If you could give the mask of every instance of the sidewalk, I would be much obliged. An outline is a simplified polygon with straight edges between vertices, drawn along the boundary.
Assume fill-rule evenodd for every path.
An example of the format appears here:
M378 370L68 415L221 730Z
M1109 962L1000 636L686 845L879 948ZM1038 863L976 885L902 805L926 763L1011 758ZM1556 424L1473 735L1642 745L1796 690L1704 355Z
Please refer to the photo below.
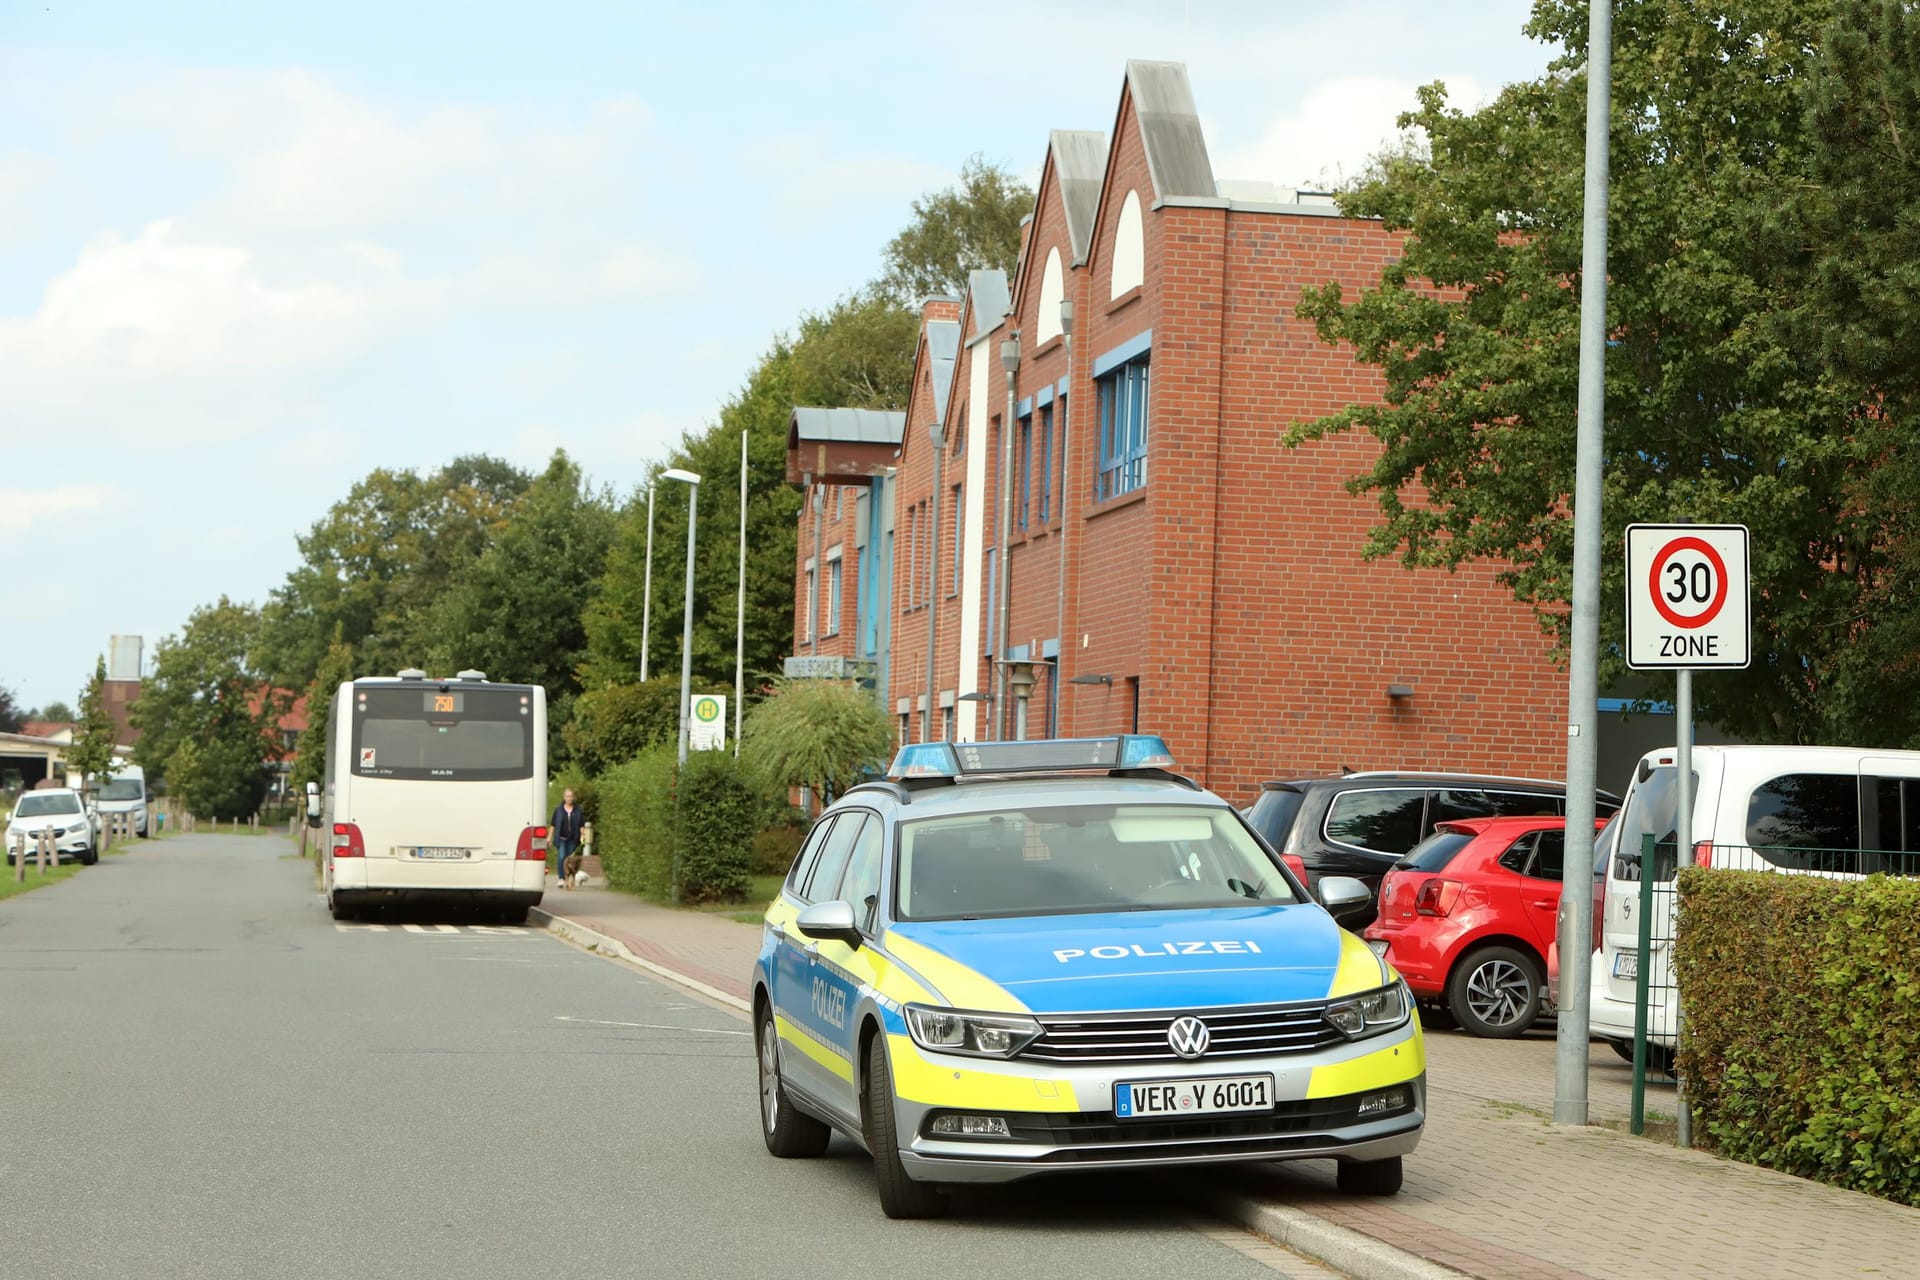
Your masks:
M1638 1280L1649 1275L1765 1280L1857 1274L1900 1276L1920 1274L1920 1211L1625 1133L1631 1070L1603 1045L1589 1058L1591 1128L1553 1127L1554 1041L1550 1026L1518 1041L1485 1041L1456 1032L1429 1033L1429 1124L1420 1148L1409 1158L1402 1194L1382 1201L1337 1192L1331 1162L1268 1163L1200 1173L1194 1181L1213 1190L1212 1209L1366 1280L1455 1273L1487 1280ZM550 890L536 916L582 943L616 941L649 967L683 975L731 1003L745 1001L760 929L722 917L668 909L591 885L576 891ZM1649 1118L1672 1115L1672 1087L1649 1086Z

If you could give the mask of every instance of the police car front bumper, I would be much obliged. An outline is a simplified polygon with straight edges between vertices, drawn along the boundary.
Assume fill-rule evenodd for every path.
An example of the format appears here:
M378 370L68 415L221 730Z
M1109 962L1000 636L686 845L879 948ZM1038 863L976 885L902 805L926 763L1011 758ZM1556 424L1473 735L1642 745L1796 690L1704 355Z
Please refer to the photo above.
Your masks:
M1006 1182L1047 1172L1316 1158L1369 1161L1404 1155L1415 1149L1423 1131L1426 1101L1423 1045L1416 1022L1398 1032L1314 1054L1263 1056L1185 1064L1037 1067L1017 1061L992 1063L922 1052L903 1037L889 1037L896 1083L906 1085L895 1100L896 1129L903 1139L900 1160L911 1178L933 1182ZM1117 1082L1225 1078L1272 1075L1276 1102L1270 1110L1123 1119L1113 1109ZM962 1137L934 1132L943 1117L977 1117L990 1122L994 1133Z

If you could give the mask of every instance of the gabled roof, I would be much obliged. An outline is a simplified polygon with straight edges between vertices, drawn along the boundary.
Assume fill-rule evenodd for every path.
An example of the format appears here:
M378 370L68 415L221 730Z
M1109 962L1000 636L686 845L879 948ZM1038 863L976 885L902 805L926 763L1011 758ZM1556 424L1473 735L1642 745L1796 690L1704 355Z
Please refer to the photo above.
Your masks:
M789 430L790 441L816 441L881 444L898 444L903 436L905 412L845 408L796 407L792 411Z
M1050 136L1050 148L1071 244L1074 266L1083 265L1087 260L1107 162L1107 139L1105 134L1095 131L1053 130Z
M977 269L970 273L969 293L972 328L967 337L968 342L974 341L998 327L1010 309L1011 302L1006 274L998 269Z
M1127 65L1126 84L1140 132L1155 196L1163 200L1185 197L1217 198L1218 193L1185 66L1176 62L1130 60Z
M928 321L925 326L930 375L933 395L935 420L946 421L947 406L960 342L960 324L956 321Z

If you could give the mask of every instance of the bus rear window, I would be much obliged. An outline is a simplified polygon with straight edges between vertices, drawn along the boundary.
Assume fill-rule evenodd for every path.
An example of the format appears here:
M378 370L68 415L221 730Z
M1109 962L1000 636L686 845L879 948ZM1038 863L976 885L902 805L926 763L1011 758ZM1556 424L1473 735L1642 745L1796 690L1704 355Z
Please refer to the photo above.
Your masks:
M356 776L404 779L503 780L531 778L533 754L531 702L525 690L516 688L474 688L461 691L456 710L446 710L447 701L437 705L416 686L409 688L383 687L359 690L355 696L351 768Z

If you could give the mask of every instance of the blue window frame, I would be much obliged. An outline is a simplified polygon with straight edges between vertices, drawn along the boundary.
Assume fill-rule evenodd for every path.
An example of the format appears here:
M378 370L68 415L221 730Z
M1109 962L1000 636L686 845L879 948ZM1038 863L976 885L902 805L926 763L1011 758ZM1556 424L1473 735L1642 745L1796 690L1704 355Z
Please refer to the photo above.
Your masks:
M1043 527L1050 521L1052 510L1053 462L1053 426L1054 408L1051 403L1039 409L1040 423L1040 482L1038 519Z
M1099 443L1095 501L1113 498L1142 487L1146 480L1148 415L1149 365L1144 354L1112 369L1098 380Z
M1028 529L1032 482L1032 415L1018 418L1016 476L1016 527L1022 530Z
M829 592L827 612L827 635L837 635L840 630L842 601L842 560L837 556L828 561L829 577Z

